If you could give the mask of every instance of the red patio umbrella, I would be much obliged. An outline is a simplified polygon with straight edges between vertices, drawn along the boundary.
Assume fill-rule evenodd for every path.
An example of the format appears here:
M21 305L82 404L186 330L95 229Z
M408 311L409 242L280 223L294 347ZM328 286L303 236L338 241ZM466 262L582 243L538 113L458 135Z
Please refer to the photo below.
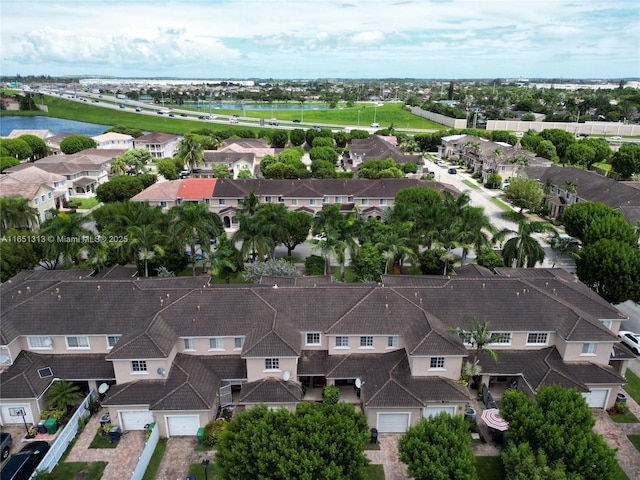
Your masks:
M482 412L481 417L488 427L500 431L504 431L508 430L508 422L503 419L500 414L498 409L487 409Z

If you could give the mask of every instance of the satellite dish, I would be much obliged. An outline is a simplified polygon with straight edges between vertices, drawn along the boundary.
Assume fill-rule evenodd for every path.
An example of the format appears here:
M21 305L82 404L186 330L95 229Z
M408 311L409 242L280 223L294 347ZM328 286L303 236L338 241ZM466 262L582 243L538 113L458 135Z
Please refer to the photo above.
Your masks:
M105 383L102 383L98 388L98 392L101 394L103 394L107 392L109 388L109 385Z
M43 340L43 345L46 347L50 347L52 346L52 342L49 336Z
M157 374L161 376L164 376L166 372L162 367L159 367L157 370Z
M283 379L285 382L289 380L291 377L291 372L287 370L283 374Z
M355 380L355 384L356 388L361 388L361 387L363 383L360 378L356 378Z

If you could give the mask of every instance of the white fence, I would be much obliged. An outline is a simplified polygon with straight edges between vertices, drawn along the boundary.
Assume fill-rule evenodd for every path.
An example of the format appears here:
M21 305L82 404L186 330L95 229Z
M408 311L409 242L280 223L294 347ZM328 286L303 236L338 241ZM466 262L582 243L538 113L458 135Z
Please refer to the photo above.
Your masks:
M96 392L92 390L84 400L62 430L58 434L50 449L38 466L37 471L45 471L50 472L58 463L60 459L67 449L69 445L75 438L79 430L78 421L79 418L90 415L88 407L91 398L95 398ZM29 478L33 478L36 472Z
M159 429L156 423L152 423L149 427L151 430L150 436L146 442L145 446L134 471L131 477L131 480L140 480L142 479L149 464L160 437L159 433Z

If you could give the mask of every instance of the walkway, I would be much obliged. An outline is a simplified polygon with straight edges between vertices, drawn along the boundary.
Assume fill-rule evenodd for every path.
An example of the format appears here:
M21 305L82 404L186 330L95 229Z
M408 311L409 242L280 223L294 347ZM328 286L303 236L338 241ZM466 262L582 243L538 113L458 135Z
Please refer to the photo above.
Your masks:
M93 439L100 425L100 416L107 411L105 410L92 416L80 435L65 462L94 462L101 461L108 462L102 476L102 480L117 480L130 479L138 462L139 456L143 451L145 439L143 431L133 431L123 434L116 448L98 449L90 449L89 445Z
M380 446L380 450L366 450L365 454L373 464L379 464L383 465L385 480L405 480L409 478L407 474L406 467L399 459L398 444L401 434L379 434L378 441Z
M207 459L214 464L214 451L202 452L193 451L197 440L193 437L170 437L167 441L167 446L156 475L156 480L183 480L187 475L190 463L201 463L203 459Z

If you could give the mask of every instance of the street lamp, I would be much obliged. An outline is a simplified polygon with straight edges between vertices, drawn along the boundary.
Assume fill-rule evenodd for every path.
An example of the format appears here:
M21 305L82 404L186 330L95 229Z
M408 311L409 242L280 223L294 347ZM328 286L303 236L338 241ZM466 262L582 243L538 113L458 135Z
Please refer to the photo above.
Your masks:
M203 459L201 463L202 467L203 465L205 476L205 480L208 480L208 475L207 468L210 462L208 459Z

